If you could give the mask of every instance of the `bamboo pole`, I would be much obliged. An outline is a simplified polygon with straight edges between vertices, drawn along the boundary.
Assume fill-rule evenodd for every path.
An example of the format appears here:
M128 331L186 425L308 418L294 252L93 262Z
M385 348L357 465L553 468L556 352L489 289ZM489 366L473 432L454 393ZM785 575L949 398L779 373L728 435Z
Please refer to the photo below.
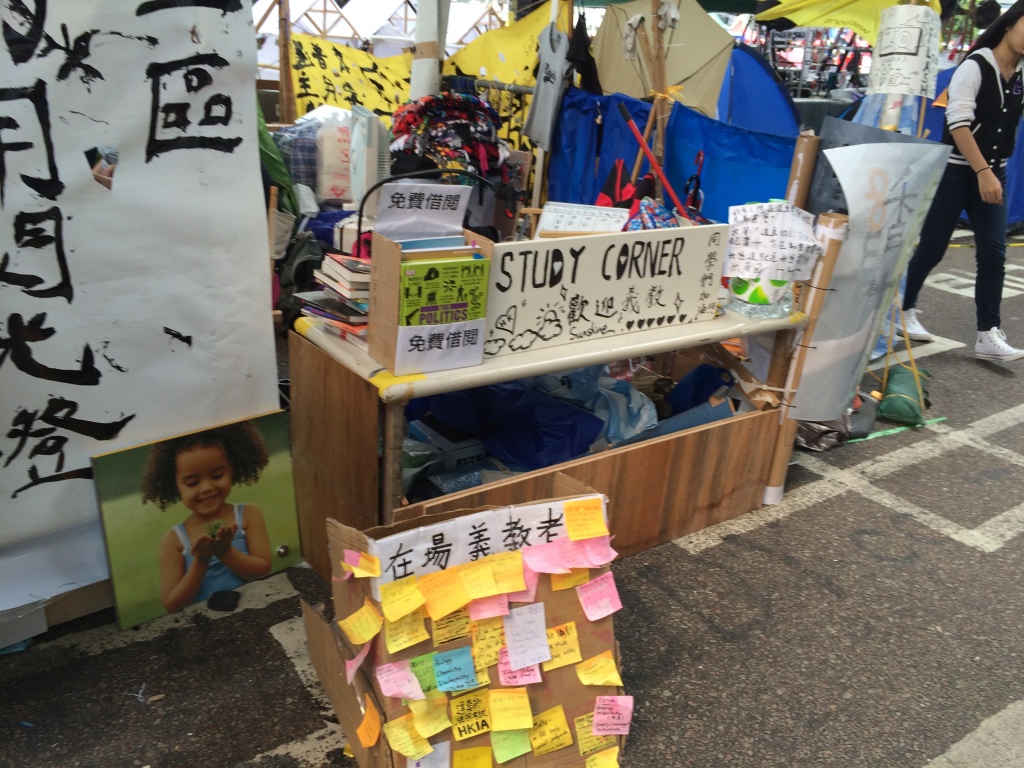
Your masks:
M279 81L279 118L282 123L290 124L296 120L296 109L294 89L290 64L291 58L291 26L289 0L278 0L279 22L279 31L278 36L280 76Z

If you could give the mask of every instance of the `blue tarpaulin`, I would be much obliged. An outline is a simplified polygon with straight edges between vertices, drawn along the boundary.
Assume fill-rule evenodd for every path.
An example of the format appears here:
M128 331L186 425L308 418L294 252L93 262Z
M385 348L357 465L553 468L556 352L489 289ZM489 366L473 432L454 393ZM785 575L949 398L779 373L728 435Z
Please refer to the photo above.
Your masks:
M732 52L718 101L718 120L728 124L764 133L787 137L795 137L799 134L800 120L798 111L786 88L765 61L761 54L751 47L740 44Z

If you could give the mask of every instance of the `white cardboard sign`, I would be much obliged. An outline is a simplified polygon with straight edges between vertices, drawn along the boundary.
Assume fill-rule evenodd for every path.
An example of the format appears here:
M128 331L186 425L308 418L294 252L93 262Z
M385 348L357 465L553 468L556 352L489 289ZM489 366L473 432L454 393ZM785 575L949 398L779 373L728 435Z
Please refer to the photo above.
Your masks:
M571 343L577 341L713 319L728 231L728 225L700 226L497 244L493 250L484 355L490 357Z
M941 22L938 14L926 5L895 5L884 9L881 13L881 27L872 57L868 94L882 93L921 96L934 99L937 76Z

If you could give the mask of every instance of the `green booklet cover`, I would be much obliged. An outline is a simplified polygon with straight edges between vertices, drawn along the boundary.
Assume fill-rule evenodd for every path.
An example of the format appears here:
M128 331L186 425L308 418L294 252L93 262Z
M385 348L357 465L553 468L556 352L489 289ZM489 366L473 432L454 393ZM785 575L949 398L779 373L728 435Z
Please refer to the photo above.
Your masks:
M399 324L405 326L435 325L483 319L486 314L486 302L488 290L489 258L456 258L403 261L401 268L401 306Z

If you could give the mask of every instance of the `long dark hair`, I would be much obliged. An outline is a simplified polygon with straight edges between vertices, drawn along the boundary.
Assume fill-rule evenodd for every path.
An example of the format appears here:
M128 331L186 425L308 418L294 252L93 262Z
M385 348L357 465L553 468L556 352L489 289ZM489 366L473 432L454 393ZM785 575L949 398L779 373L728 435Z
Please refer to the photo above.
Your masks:
M1017 2L998 17L975 41L968 51L969 55L981 48L995 48L1002 40L1007 29L1015 24L1020 18L1024 17L1024 0L1017 0Z

